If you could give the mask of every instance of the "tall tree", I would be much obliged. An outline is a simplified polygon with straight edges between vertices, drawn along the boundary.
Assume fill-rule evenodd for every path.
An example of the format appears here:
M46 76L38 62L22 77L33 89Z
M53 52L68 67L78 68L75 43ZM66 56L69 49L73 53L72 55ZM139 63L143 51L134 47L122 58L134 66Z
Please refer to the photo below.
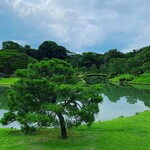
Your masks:
M98 87L82 84L78 82L78 78L75 74L75 72L71 65L66 62L62 60L52 59L48 61L42 61L35 64L30 64L27 69L25 75L24 73L24 78L19 81L12 86L9 93L9 112L5 113L3 118L1 120L2 124L7 124L15 120L17 120L22 126L22 130L26 133L30 132L35 130L35 128L46 127L59 126L61 130L61 137L65 139L67 136L67 132L66 128L70 126L76 125L77 126L84 122L90 125L94 120L94 114L99 111L98 107L98 103L102 101L102 97L95 91L100 88Z
M121 52L116 49L112 49L110 50L104 54L104 62L107 63L112 59L117 58L123 58L125 56L124 53Z
M39 54L41 58L41 59L45 57L49 59L54 58L62 59L64 60L67 56L67 52L66 48L65 48L62 46L57 45L55 42L51 41L45 41L40 45L38 51L39 49Z
M22 46L17 43L18 42L9 41L6 41L2 42L2 49L11 50L18 50L22 49Z
M93 64L94 65L97 67L97 68L101 66L99 65L102 65L103 61L103 55L102 54L98 54L93 52L84 52L82 55L82 59L80 63L80 66L84 66L88 68L89 70Z
M26 68L29 63L35 63L36 61L36 60L28 56L27 54L18 52L19 51L12 50L14 51L10 50L1 50L0 53L0 71L1 73L10 74L15 73L13 72L17 69L21 69Z
M111 59L108 64L108 71L110 75L114 75L112 74L116 75L126 73L125 67L126 59L120 58L113 58L115 59Z

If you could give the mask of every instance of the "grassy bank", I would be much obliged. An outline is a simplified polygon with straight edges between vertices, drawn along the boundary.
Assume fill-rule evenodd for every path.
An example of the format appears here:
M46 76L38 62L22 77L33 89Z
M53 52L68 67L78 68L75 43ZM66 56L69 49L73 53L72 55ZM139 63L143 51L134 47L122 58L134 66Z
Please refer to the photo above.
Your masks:
M150 85L150 73L144 73L146 74L141 74L141 75L136 77L132 75L126 74L119 75L114 78L110 79L110 82L117 82L118 83L120 78L124 78L128 79L132 77L133 77L135 78L131 81L127 83L132 84L139 84L146 85Z
M135 79L130 82L133 84L150 84L150 73L145 73L147 74L141 74L140 76L133 78Z
M9 86L19 80L19 78L0 78L0 85L3 86Z
M65 140L61 140L59 137L59 130L55 129L47 129L39 131L39 134L33 136L25 135L18 130L6 129L0 129L0 144L2 150L35 150L69 150L67 149L76 150L131 150L149 150L150 146L150 111L146 111L144 112L132 117L120 118L110 121L94 123L90 129L85 126L81 126L76 129L69 130L69 138Z

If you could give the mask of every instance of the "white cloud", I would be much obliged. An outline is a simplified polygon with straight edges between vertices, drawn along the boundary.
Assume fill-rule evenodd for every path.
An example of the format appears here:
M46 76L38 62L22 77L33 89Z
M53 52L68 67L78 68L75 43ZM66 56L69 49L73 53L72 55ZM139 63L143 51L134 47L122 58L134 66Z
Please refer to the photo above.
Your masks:
M148 42L150 31L149 29L150 19L149 13L150 9L150 0L139 0L133 1L125 0L127 1L119 0L64 0L66 1L60 0L4 0L6 6L8 6L12 13L22 20L25 26L36 27L36 31L34 28L32 33L34 37L40 40L53 40L66 46L68 49L73 50L83 51L86 49L94 47L100 47L102 43L106 43L106 49L107 47L107 43L111 44L112 41L116 43L112 43L113 46L118 47L117 44L120 45L122 44L121 48L124 50L135 45L139 44L139 46L143 46L142 42L147 45L149 41ZM0 5L1 3L2 0L0 0ZM30 36L32 37L30 32Z

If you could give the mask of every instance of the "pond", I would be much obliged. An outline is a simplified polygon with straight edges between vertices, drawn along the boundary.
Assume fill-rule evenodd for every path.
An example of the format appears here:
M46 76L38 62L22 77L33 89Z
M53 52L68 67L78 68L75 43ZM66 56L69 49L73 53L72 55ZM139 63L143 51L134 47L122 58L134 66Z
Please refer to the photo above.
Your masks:
M103 102L99 104L99 106L100 112L96 115L95 116L95 121L102 121L109 120L120 117L125 116L132 116L139 112L142 112L146 110L150 110L150 90L138 89L134 88L130 86L119 86L111 84L105 84L102 91L100 91L100 93L103 97ZM8 108L7 107L7 88L5 87L0 87L0 118L1 118ZM19 128L19 124L16 122L4 127L10 127ZM0 127L3 127L1 124Z
M105 84L102 92L101 93L103 97L103 101L100 105L99 103L100 112L95 116L95 121L102 121L114 119L119 117L128 116L132 116L136 114L137 113L142 112L146 110L150 110L150 86L146 86L149 90L134 88L131 86L120 86L112 84Z

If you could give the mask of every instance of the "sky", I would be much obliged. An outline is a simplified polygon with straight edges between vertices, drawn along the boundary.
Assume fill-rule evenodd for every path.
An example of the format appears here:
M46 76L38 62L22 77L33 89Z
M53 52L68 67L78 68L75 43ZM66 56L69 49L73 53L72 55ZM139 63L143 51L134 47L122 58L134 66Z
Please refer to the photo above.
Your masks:
M48 40L57 42L56 43L65 47L69 50L73 52L80 53L84 52L91 51L99 53L104 53L111 49L117 49L125 53L142 47L150 45L150 0L0 0L0 43L11 40L17 42L22 45L29 45L34 48L38 48L41 43Z

